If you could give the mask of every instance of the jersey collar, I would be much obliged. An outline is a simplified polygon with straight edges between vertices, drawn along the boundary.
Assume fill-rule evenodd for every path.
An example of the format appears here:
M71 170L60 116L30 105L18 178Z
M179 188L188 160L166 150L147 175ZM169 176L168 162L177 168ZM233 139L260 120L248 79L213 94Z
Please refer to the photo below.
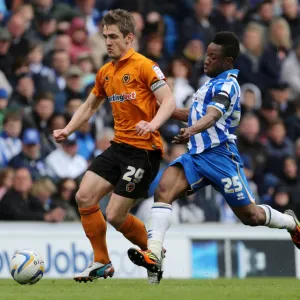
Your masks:
M228 70L220 74L216 77L214 78L217 79L229 79L231 77L237 78L239 73L239 70L237 69L232 69Z
M119 62L124 61L130 58L135 52L136 51L132 48L130 48L125 54L119 61ZM114 65L114 62L113 63Z

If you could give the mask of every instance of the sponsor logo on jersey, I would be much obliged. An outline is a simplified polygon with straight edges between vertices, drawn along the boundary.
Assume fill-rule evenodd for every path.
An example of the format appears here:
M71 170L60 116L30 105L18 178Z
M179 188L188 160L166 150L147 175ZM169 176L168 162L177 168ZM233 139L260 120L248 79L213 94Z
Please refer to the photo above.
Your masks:
M153 69L159 79L164 79L165 77L163 73L159 67L155 65L154 67L153 65Z
M126 84L130 81L130 75L129 74L125 74L122 79L123 83Z
M123 102L129 100L135 100L136 98L136 92L134 91L130 93L114 94L113 95L108 97L109 102Z

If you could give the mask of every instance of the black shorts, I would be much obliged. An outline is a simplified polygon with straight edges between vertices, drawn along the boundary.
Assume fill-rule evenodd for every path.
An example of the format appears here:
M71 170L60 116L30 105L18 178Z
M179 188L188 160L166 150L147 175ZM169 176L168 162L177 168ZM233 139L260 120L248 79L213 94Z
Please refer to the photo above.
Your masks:
M115 186L114 193L118 195L133 199L146 198L148 197L148 190L151 183L156 176L159 170L161 158L161 150L148 150L136 148L124 143L117 143L112 141L111 146L100 155L93 160L88 170L93 172L105 179Z

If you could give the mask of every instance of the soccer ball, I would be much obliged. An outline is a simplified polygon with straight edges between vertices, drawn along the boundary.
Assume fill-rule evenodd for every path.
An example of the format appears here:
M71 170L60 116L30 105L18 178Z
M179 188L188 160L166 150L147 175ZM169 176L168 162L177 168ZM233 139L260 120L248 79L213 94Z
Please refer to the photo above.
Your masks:
M34 284L38 282L43 276L44 272L44 262L39 255L35 251L29 250L23 250L15 253L11 260L10 267L10 271L12 276L14 280L20 284Z

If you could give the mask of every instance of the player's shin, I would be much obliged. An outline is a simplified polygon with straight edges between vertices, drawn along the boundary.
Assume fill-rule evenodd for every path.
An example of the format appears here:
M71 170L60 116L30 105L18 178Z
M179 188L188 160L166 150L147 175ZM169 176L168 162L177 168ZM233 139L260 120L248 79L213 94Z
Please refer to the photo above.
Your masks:
M128 215L123 223L117 230L123 234L125 238L127 238L129 241L138 246L143 250L147 250L147 232L143 222L137 218L130 214L128 214Z
M91 244L94 251L94 261L99 262L103 264L108 264L110 261L107 248L106 239L106 222L100 209L99 205L95 205L87 208L79 208L79 213L80 211L82 225L87 236Z
M292 231L296 228L296 223L294 219L291 215L285 214L282 213L274 209L267 205L257 205L260 207L265 211L266 217L266 221L264 225L270 228L287 229L288 231Z
M148 227L148 249L152 251L157 257L157 258L161 259L161 255L163 243L165 236L166 231L168 230L171 225L172 217L172 205L160 202L155 202L152 207Z

